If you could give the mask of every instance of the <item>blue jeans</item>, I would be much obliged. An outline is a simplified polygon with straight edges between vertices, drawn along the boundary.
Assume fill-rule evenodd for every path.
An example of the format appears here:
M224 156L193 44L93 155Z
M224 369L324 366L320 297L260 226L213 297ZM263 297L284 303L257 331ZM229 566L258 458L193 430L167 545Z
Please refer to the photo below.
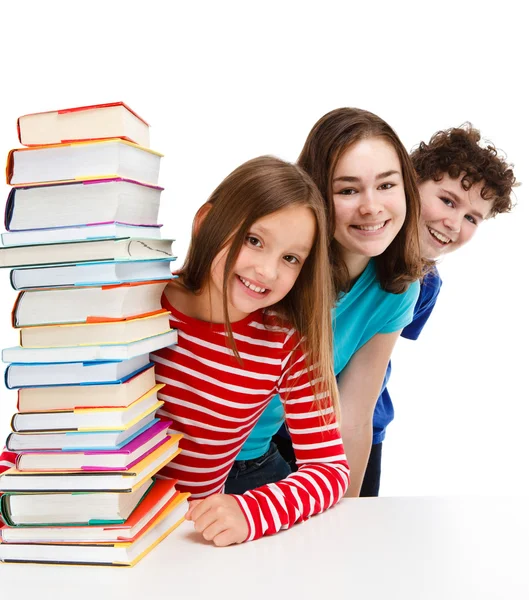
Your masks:
M287 462L283 459L274 442L271 442L269 450L259 458L250 460L236 461L235 462L228 476L225 486L225 493L232 494L242 494L247 491L255 489L263 485L279 481L291 474L291 470Z

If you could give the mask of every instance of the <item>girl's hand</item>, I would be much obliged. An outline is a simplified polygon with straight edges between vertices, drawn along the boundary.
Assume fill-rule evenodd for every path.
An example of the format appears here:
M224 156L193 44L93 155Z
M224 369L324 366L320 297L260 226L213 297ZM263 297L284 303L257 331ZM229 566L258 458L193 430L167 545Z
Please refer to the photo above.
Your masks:
M185 516L186 520L194 521L196 531L202 534L205 540L212 541L215 545L220 547L243 542L247 539L249 532L247 521L237 501L232 496L224 494L216 494L202 500L189 501L189 508Z

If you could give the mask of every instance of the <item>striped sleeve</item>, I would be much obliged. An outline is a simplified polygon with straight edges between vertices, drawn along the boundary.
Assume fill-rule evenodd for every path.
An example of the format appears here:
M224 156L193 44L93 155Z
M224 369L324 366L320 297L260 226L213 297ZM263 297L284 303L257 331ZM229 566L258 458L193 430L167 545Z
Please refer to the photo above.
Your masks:
M311 385L312 369L307 369L304 356L295 335L291 335L289 341L293 348L284 364L288 365L281 376L279 390L285 410L286 421L290 432L299 470L281 481L235 496L246 517L249 527L248 541L278 532L326 510L338 502L349 486L349 469L344 450L340 432L328 393L315 398Z

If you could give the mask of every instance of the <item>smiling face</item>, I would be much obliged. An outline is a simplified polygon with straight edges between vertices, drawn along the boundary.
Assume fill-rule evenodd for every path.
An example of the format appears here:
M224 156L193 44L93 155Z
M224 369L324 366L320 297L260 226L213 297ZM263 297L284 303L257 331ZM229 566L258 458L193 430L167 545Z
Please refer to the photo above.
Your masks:
M314 241L316 229L316 221L313 213L309 208L297 205L279 210L256 221L247 233L245 241L239 253L228 282L228 311L230 323L241 320L254 311L274 305L284 298L293 287L304 263L310 253ZM225 248L218 254L213 262L208 288L210 293L213 310L210 321L223 322L222 301L223 282L226 259L229 248Z
M475 184L466 192L461 184L464 173L456 180L445 174L440 181L428 180L418 185L421 199L421 223L420 227L421 253L426 258L435 259L443 255L456 250L471 240L478 227L488 215L492 206L492 202L481 197L482 184Z
M333 175L332 186L335 215L335 230L334 237L340 247L340 252L348 267L350 276L355 278L364 269L370 258L382 254L392 242L404 223L406 212L406 199L401 166L398 156L392 145L383 139L375 137L361 140L346 150L338 161Z

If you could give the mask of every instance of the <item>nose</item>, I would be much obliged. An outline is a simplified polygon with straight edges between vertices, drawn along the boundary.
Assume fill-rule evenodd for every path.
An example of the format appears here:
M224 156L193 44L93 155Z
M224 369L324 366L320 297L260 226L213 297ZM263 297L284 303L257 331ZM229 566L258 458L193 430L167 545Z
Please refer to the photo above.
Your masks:
M368 189L364 191L361 195L359 204L358 208L359 212L362 216L376 215L382 212L383 208L381 204L378 200L376 195L373 191Z
M443 224L450 230L455 233L459 233L461 229L461 218L456 215L450 215L449 217L445 217L443 220Z
M256 278L265 283L274 281L277 277L277 263L273 256L267 256L263 254L255 266Z

